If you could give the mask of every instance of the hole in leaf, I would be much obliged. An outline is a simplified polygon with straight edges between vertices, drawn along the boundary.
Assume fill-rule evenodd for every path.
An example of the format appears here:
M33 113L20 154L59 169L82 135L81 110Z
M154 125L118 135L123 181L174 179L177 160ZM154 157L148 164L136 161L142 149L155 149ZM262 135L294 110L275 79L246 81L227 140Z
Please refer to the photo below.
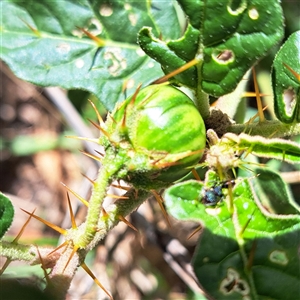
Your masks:
M226 50L215 50L212 55L213 59L220 64L227 64L233 62L235 58L234 55L233 51L228 49L224 49Z
M137 22L137 15L133 13L130 13L128 16L130 22L132 26L136 26Z
M124 5L125 10L131 10L132 8L132 6L130 4L126 3Z
M249 294L250 290L248 283L244 280L240 279L239 273L235 270L231 268L230 267L227 271L227 277L222 280L220 287L221 292L224 294L230 294L234 292L236 292L244 296Z
M83 59L80 58L75 61L75 66L80 69L81 68L85 65L85 63Z
M110 66L108 67L109 73L113 76L119 76L122 71L122 70L126 69L127 65L127 63L123 56L122 55L121 50L117 48L110 48L110 50L104 53L104 59L110 62Z
M112 7L106 4L104 4L100 6L99 12L101 16L108 17L112 15L113 14L113 10Z
M253 20L257 20L259 18L259 14L256 8L252 7L254 8L249 9L248 13L249 17Z
M291 87L290 87L284 91L283 94L283 99L285 106L285 111L287 115L291 116L293 113L294 109L296 105L296 94L293 88Z
M247 7L247 1L245 0L229 0L227 7L228 12L232 15L238 15L242 13Z
M276 250L272 252L271 251L269 258L271 262L282 265L287 265L289 261L285 252L283 251Z
M245 295L249 294L250 290L248 284L247 285L246 281L240 279L240 280L237 281L235 286L235 290L241 294L241 295Z
M60 43L60 44L56 46L56 51L60 53L61 54L66 54L71 50L71 46L69 44L65 43Z

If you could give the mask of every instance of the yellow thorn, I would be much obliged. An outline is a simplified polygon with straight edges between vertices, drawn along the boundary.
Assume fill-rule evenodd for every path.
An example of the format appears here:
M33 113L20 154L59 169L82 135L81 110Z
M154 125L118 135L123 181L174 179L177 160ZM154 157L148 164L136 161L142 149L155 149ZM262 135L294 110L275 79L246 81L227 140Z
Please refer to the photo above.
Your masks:
M89 205L89 203L83 198L81 196L71 189L65 184L61 182L62 185L71 193L78 199L86 206L88 207Z
M163 205L163 200L161 196L154 190L151 190L152 193L156 199L161 209L166 220L169 227L171 227L171 223L170 223L168 215Z
M255 97L257 96L255 92L244 92L241 97ZM271 96L271 95L260 93L259 96L262 97L267 96Z
M182 155L177 155L177 161L173 162L161 162L159 161L163 159L168 156L167 155L159 160L157 160L154 162L152 164L160 168L163 168L172 166L176 165L180 165L182 163L179 160L202 152L206 150L204 149L199 149L201 150L192 151L188 151L184 153L180 154Z
M108 194L105 196L110 197L116 199L129 199L129 197L127 196L120 196L112 194Z
M37 251L41 264L41 266L43 270L45 278L47 282L48 285L50 282L49 276L46 270L46 268L43 260L39 250L37 246L36 247Z
M128 191L132 188L119 185L113 184L111 186L115 187L116 188L122 189L123 190Z
M40 221L49 227L62 234L65 235L67 234L67 230L64 229L56 225L41 218L21 208L21 210L28 214L29 215L30 215L34 218Z
M110 139L110 134L99 125L92 121L93 120L88 119L89 122L93 125L103 134L109 139Z
M97 139L89 138L85 137L71 136L66 136L64 137L74 139L87 141L99 144L99 140Z
M105 209L102 207L101 209L102 215L102 217L107 218L109 216Z
M117 122L109 112L107 115L107 119L109 116L116 125L117 123ZM124 101L123 103L125 103Z
M133 105L134 105L136 98L141 88L142 84L139 84L136 90L131 99L130 104Z
M71 222L72 225L72 229L76 229L77 227L75 220L75 219L72 208L70 199L69 194L67 191L67 197L70 214Z
M13 241L13 243L16 243L19 239L23 233L26 227L30 221L36 209L34 209L27 220L22 227L20 231Z
M251 124L256 118L257 117L259 116L259 112L258 112L245 123L247 124ZM269 106L265 106L263 109L263 111L267 109L268 107Z
M257 240L254 240L249 254L248 261L246 265L246 268L250 271L253 265L255 251L256 251L257 244Z
M283 64L293 75L299 82L300 80L300 74L299 74L295 71L289 66L287 64L283 63Z
M79 246L75 245L74 246L74 247L70 256L63 270L63 273L65 271L72 258L79 248Z
M166 81L172 77L173 77L183 72L199 63L199 60L195 58L196 59L194 59L180 67L179 68L164 76L155 81L154 84L158 84L162 83Z
M104 47L105 45L105 41L102 39L92 34L83 28L77 27L77 28L83 32L91 39L96 42L97 46L100 47Z
M197 181L201 181L201 180L198 173L197 172L195 168L193 168L191 172L192 172L193 175Z
M187 239L189 240L190 239L198 232L202 229L202 227L200 224L188 237Z
M93 102L89 99L87 100L89 101L97 116L100 126L103 124L104 124L103 118L101 116L97 108Z
M23 23L25 23L30 30L33 31L36 36L41 37L41 33L35 28L28 23L22 19L20 18Z
M90 180L90 182L93 186L95 183L95 181L90 178L86 175L82 173L81 172L82 176L84 176L89 182Z
M252 69L254 85L256 95L257 105L258 112L259 116L259 121L264 123L265 119L263 111L262 104L260 96L259 89L257 81L256 72L254 66Z
M101 161L101 158L97 156L94 155L82 150L79 150L80 152L86 156L91 158L97 161Z
M53 253L57 251L63 247L68 245L68 243L70 242L66 241L59 246L54 249L54 250L47 254L47 256L49 256L53 254Z
M0 270L0 276L1 276L12 261L11 259L7 258L7 259Z
M100 155L102 157L104 157L106 155L100 152L101 151L93 150Z
M86 272L94 281L109 297L112 300L113 300L113 298L109 293L99 281L88 267L84 262L81 265L81 266Z
M139 231L135 228L137 227L135 227L127 220L122 216L120 214L118 217L120 221L124 222L125 224L137 232Z

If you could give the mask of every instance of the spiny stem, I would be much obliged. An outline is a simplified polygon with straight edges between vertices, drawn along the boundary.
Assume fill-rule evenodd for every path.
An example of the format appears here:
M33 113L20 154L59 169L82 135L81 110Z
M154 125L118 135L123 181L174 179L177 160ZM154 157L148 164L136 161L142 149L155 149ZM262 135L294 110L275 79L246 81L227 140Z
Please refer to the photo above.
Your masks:
M121 160L118 161L113 153L109 153L113 151L108 151L102 163L103 163L93 187L93 191L89 202L89 206L85 224L85 228L83 234L82 233L74 243L81 248L86 248L89 243L93 240L98 230L97 226L101 212L104 199L106 197L107 189L113 180L116 173L122 167L123 163Z
M144 201L148 199L152 195L147 191L140 190L137 197L136 192L133 188L124 195L130 197L126 200L118 200L106 208L106 213L104 216L102 213L101 217L98 216L99 222L98 220L97 229L98 229L92 242L86 247L85 251L89 251L106 236L109 231L120 222L120 216L126 217L129 214L136 210Z

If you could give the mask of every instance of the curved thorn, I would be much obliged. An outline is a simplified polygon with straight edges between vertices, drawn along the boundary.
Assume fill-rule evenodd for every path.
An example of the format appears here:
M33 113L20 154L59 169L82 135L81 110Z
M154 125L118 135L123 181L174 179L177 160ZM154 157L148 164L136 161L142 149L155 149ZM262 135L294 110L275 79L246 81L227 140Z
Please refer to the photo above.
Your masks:
M194 167L191 171L193 175L197 181L201 181L201 180L198 173L197 172L195 168Z
M261 99L258 84L256 74L255 68L253 66L252 71L253 75L253 79L255 91L256 96L257 106L259 117L260 122L264 122L265 120L265 119L263 111Z
M39 250L37 244L36 246L37 251L41 264L41 266L43 270L44 275L48 285L49 285L51 281L50 280L48 273L47 273L45 265L42 257Z
M69 198L69 194L67 191L67 197L69 209L71 221L72 227L72 229L76 229L77 227L75 220L74 213L73 215L73 210L71 205L70 196Z
M183 72L199 63L199 60L196 58L194 58L194 59L187 63L177 69L166 75L153 82L153 84L158 84L166 82L169 79Z
M90 178L86 175L82 173L81 173L83 177L85 177L93 186L95 183L95 181Z
M37 216L32 213L30 213L27 211L21 208L21 210L28 214L29 215L30 215L34 218L40 221L49 227L62 234L65 235L67 234L67 230L64 229L52 223L45 220L44 219Z
M86 156L91 158L97 161L101 162L102 159L99 157L89 153L83 150L79 150L80 152Z
M71 193L86 206L88 207L89 205L88 201L87 201L82 197L70 188L65 184L62 182L60 183Z
M74 245L74 247L68 260L64 268L63 267L63 272L65 271L68 265L75 254L79 248L79 246Z
M23 233L26 227L30 221L33 215L36 210L36 208L35 208L30 215L22 227L18 234L13 241L13 243L16 243L19 239Z
M89 101L97 116L100 126L102 125L100 124L104 124L104 123L103 119L94 103L89 99L87 100Z
M138 232L137 228L133 225L126 219L121 215L118 216L118 217L120 221L124 222L124 223L135 231Z
M85 263L83 262L81 265L81 266L86 272L94 281L108 296L111 300L113 300L113 298L100 282L95 276Z
M66 241L60 245L53 250L49 253L48 252L47 256L53 255L52 254L65 246L69 245L68 244L68 241Z
M169 227L171 228L171 224L167 213L163 205L163 200L161 196L154 190L151 190L152 195L153 194L157 201L161 209L166 220Z
M110 134L99 125L97 124L93 121L89 119L87 120L94 126L103 134L109 139L110 139Z
M189 240L190 239L198 232L202 229L202 227L200 224L188 237L187 239Z

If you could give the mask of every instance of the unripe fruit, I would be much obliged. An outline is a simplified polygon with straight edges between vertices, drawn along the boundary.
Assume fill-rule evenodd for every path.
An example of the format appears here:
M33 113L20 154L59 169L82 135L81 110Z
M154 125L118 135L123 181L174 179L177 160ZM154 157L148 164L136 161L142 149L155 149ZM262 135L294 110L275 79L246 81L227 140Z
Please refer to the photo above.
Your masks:
M181 91L171 86L163 85L152 85L143 89L131 97L127 99L119 106L114 111L106 123L109 136L104 143L107 147L113 147L117 156L123 157L124 161L124 167L117 177L124 179L138 188L149 189L164 187L186 175L191 169L202 157L206 141L206 133L204 123L200 114L191 100Z

